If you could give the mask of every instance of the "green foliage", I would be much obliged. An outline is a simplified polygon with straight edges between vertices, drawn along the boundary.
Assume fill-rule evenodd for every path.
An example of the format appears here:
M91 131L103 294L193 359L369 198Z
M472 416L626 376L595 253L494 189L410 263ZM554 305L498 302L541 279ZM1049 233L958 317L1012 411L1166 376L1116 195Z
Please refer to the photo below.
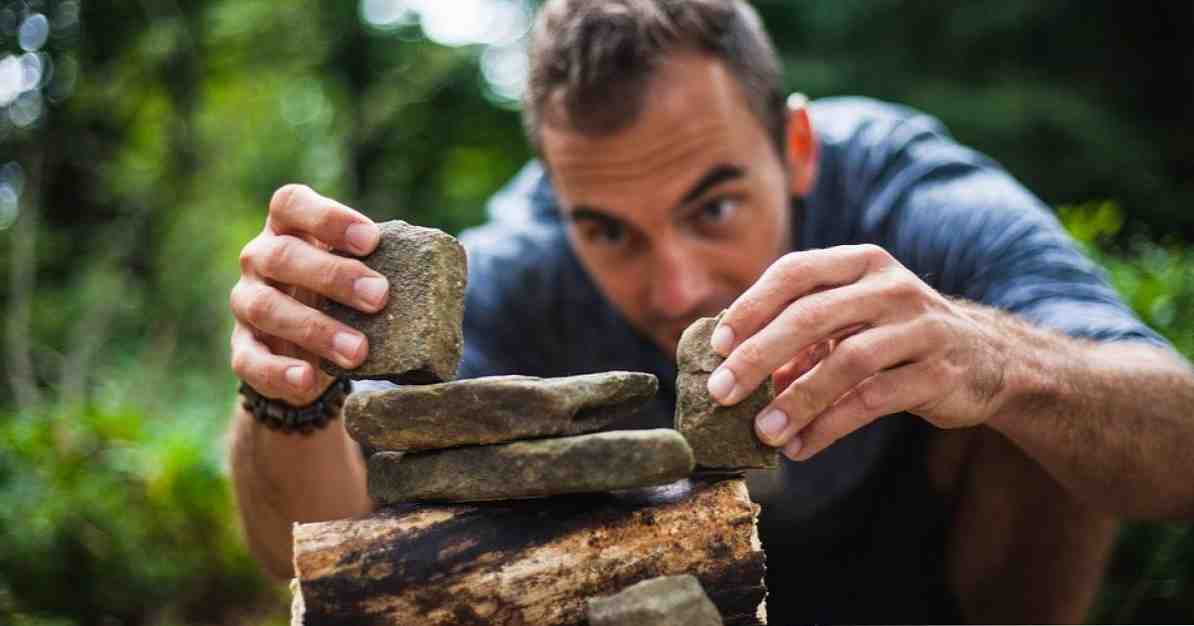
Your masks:
M1186 33L1194 20L1194 3L1152 3L1145 9L1126 3L1051 0L965 1L942 3L907 0L849 0L834 2L762 0L756 3L785 61L787 87L815 96L861 94L909 104L940 118L959 140L993 156L1051 205L1081 203L1096 198L1114 198L1126 212L1122 235L1176 233L1184 242L1194 240L1194 178L1190 174L1194 94L1194 56L1189 54Z
M1194 310L1194 253L1179 245L1164 245L1141 239L1133 239L1125 250L1109 252L1106 245L1115 240L1124 222L1122 211L1114 202L1099 202L1084 205L1060 207L1058 213L1069 231L1106 270L1121 295L1144 321L1167 338L1187 358L1194 357L1194 320L1180 313ZM1123 529L1101 596L1092 617L1099 623L1185 623L1194 619L1194 526L1188 524L1132 523Z
M1194 310L1194 251L1175 240L1158 242L1138 237L1131 238L1123 245L1114 245L1125 222L1123 211L1114 202L1099 202L1083 205L1060 207L1057 212L1070 233L1085 246L1087 252L1106 269L1110 279L1124 299L1144 321L1167 338L1177 350L1188 357L1194 356L1194 320L1182 313Z
M197 624L225 622L238 608L246 613L281 603L246 553L241 541L220 456L220 428L211 413L232 400L226 386L219 392L208 391L208 401L148 415L145 404L96 400L80 407L64 407L8 416L0 424L0 543L0 614L14 615L17 623ZM127 384L135 383L135 369L122 372Z

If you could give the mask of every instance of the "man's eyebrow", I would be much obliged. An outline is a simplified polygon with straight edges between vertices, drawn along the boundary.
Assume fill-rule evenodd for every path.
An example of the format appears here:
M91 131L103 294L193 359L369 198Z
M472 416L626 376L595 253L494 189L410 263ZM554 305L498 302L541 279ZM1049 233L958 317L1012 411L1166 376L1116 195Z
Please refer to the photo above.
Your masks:
M690 189L683 197L680 204L685 205L697 199L709 189L723 182L743 177L745 176L745 171L742 167L728 164L718 164L709 169Z
M574 222L587 220L597 222L603 225L609 225L622 224L622 220L606 213L598 209L584 205L577 205L567 212L569 219Z
M745 169L739 166L728 164L719 164L710 168L685 194L681 200L679 206L688 204L695 200L711 188L723 182L745 177ZM588 205L577 205L566 212L572 222L589 220L606 225L624 224L622 219L613 216L602 210Z

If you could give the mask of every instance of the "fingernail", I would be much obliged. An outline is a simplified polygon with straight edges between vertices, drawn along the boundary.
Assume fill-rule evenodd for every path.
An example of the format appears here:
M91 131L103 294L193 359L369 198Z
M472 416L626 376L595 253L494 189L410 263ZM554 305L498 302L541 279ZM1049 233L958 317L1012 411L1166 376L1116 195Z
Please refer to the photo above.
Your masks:
M345 332L335 334L333 346L334 350L340 358L342 366L350 366L355 363L355 359L361 348L364 338L360 336Z
M718 326L711 335L711 345L715 352L719 353L723 356L727 356L734 342L734 332L729 326L724 324Z
M724 401L728 399L735 387L735 378L733 372L725 367L719 367L710 377L707 382L707 390L712 397L718 400Z
M358 254L368 254L373 250L377 243L380 234L376 225L363 223L354 223L346 228L345 238L352 251Z
M381 307L388 290L388 283L386 279L382 277L363 277L357 279L354 283L353 287L356 297L363 302L371 306L377 307Z
M760 432L770 439L773 440L779 436L787 426L788 419L785 413L778 409L772 408L761 414L757 419L757 426Z
M783 454L791 460L799 460L797 457L803 446L803 442L799 436L795 434L783 448Z
M307 387L305 374L306 368L302 366L294 366L287 369L284 374L286 381L289 384L297 390L303 390Z

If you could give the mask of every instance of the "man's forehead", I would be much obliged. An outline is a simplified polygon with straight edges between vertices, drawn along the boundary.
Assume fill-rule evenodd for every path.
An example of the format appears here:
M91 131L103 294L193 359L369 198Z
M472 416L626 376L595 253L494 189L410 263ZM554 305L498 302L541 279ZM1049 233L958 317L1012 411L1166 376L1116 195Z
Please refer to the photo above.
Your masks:
M545 123L541 131L542 147L558 190L566 196L585 191L588 187L653 181L663 177L672 178L685 171L701 167L702 162L732 162L742 160L734 154L744 135L762 132L735 82L718 59L698 54L683 54L667 59L647 85L642 108L632 122L623 128L609 134L588 134L575 131L558 124Z

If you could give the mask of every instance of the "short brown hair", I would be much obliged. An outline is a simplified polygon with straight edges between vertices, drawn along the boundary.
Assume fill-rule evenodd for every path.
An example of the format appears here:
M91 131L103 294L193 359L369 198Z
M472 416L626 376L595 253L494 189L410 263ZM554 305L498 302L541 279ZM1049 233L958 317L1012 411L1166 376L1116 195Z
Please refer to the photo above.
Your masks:
M539 129L558 92L562 119L552 119L585 134L611 134L631 123L642 108L646 87L659 61L669 53L683 48L706 52L723 61L739 82L753 113L761 121L783 159L786 117L779 60L755 10L744 0L547 0L537 17L531 39L529 61L530 69L523 116L528 139L542 157Z

